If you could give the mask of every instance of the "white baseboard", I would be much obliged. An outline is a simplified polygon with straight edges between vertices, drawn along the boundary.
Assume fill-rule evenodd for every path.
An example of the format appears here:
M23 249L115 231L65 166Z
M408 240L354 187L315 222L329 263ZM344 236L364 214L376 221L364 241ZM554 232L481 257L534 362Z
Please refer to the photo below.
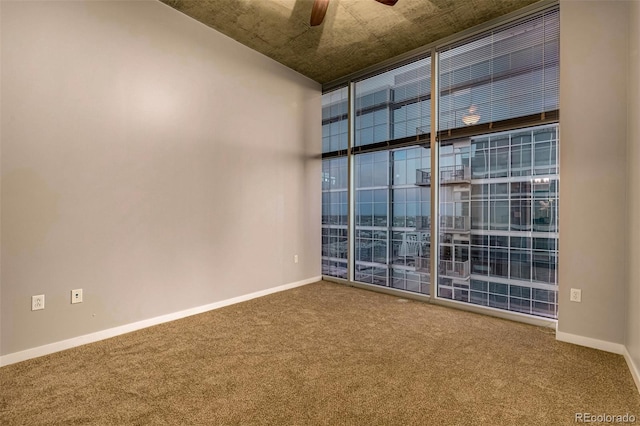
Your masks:
M639 392L640 392L640 371L637 366L634 362L626 347L624 348L624 352L623 354L632 375L634 381Z
M49 344L5 355L0 357L0 367L68 349L86 344L95 342L145 328L213 310L271 294L316 282L321 280L321 275L303 280L260 291L201 306L132 323Z
M621 355L623 355L626 349L624 345L607 341L600 340L558 331L556 331L556 340L596 349Z
M556 334L556 340L579 345L617 354L623 355L638 391L640 394L640 371L634 362L625 345L586 337L557 331Z

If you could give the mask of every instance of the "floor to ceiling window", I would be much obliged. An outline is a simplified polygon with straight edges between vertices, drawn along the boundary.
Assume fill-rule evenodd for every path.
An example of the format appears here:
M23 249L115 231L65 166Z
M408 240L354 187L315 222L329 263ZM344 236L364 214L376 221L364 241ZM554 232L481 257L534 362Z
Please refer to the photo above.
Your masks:
M380 285L427 294L429 293L428 259L430 247L429 231L430 205L430 193L427 187L420 186L417 181L418 171L429 167L430 157L430 149L420 146L408 147L360 154L355 156L356 195L355 258L355 281Z
M559 17L556 9L439 49L440 103L439 125L440 133L440 235L438 296L485 306L553 318L557 316L557 277L558 133L556 124L528 127L519 124L558 109L559 39ZM489 124L511 121L517 130L492 133ZM457 131L470 135L452 140L447 138Z
M348 95L346 87L324 94L322 101L323 106L322 111L323 154L334 153L332 157L324 158L322 168L322 275L331 276L347 279L348 229L348 172L346 152L348 144Z
M426 57L409 64L355 83L355 146L359 147L355 158L355 281L379 285L428 294L430 286L426 260L429 252L430 193L428 188L418 186L416 181L418 171L429 167L430 151L426 142L421 145L413 145L415 138L430 132L430 58Z
M358 80L323 95L323 184L322 245L323 275L425 294L436 288L433 297L551 318L557 317L558 191L558 77L559 19L556 7L437 49L398 67ZM431 141L437 142L437 174L432 174ZM431 221L432 195L437 194L438 221ZM431 79L432 57L437 59L438 84ZM437 94L438 114L432 118L432 92ZM438 229L437 247L432 247L432 229ZM437 123L438 133L432 138L432 120ZM349 193L353 202L353 217L349 216ZM349 90L353 92L352 111L349 107ZM350 119L354 130L349 133Z
M502 309L554 318L557 314L558 184L559 178L557 160L558 141L556 124L472 137L441 148L440 213L440 267L438 285L439 297ZM450 159L457 150L461 152L458 160ZM459 173L451 179L450 168L454 168Z

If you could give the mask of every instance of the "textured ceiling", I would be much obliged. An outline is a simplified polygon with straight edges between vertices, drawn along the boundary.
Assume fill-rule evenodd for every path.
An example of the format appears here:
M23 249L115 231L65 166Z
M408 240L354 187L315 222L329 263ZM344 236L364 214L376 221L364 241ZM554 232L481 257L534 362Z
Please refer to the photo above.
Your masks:
M401 0L393 7L383 5L373 0L331 0L323 24L312 28L309 21L313 0L160 0L172 7L253 49L321 83L327 83L473 26L508 13L533 3L538 0Z

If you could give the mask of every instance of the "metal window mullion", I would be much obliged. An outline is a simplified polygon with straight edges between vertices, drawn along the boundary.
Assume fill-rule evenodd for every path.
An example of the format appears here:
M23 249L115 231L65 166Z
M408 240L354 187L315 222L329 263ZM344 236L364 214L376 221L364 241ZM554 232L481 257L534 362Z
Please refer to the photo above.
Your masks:
M430 294L433 301L437 296L438 270L439 242L439 148L437 135L438 133L439 105L439 96L431 96L431 123L430 140L431 162L431 176L430 193L431 201L430 212L431 216L430 231L431 235L430 254ZM431 94L439 94L439 66L438 68L439 54L435 48L432 48L431 55Z
M386 262L387 268L387 286L390 288L393 281L391 263L392 265L392 248L393 244L392 240L393 210L393 191L392 187L394 174L394 164L393 151L389 150L387 157L388 161L387 174L387 181L388 185L387 192L387 239L386 237L387 248L386 252L387 256ZM405 279L405 285L406 283L406 277Z
M348 109L347 113L348 121L347 171L348 175L348 186L347 190L348 200L348 213L347 236L348 245L347 258L347 279L352 283L355 279L355 160L352 152L355 140L355 83L350 82L348 88Z

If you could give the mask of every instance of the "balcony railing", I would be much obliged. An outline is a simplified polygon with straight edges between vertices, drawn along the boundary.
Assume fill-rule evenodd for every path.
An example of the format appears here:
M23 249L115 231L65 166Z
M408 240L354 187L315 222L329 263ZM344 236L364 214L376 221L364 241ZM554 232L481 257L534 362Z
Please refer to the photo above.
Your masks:
M447 232L466 232L470 231L470 216L440 216L440 227L442 231Z
M471 177L470 167L462 165L454 165L456 166L441 167L440 172L440 183L443 184L459 182L466 182L470 181Z
M417 169L416 172L416 185L427 185L427 186L431 184L431 174L430 169Z
M439 275L454 278L467 279L470 275L470 261L465 261L463 262L459 261L439 260L438 271ZM418 272L427 273L431 272L430 265L431 267L430 257L427 256L423 257L415 257L415 267Z
M442 167L440 170L440 184L465 183L470 182L471 176L470 167L461 165ZM431 169L416 169L416 185L423 186L427 186L431 185Z
M470 231L470 225L471 221L469 216L451 216L447 215L440 217L440 230L444 232L466 232ZM431 216L416 216L416 230L429 230L431 225Z
M462 262L458 261L441 260L439 263L439 274L449 277L467 279L470 275L470 262L466 261Z

